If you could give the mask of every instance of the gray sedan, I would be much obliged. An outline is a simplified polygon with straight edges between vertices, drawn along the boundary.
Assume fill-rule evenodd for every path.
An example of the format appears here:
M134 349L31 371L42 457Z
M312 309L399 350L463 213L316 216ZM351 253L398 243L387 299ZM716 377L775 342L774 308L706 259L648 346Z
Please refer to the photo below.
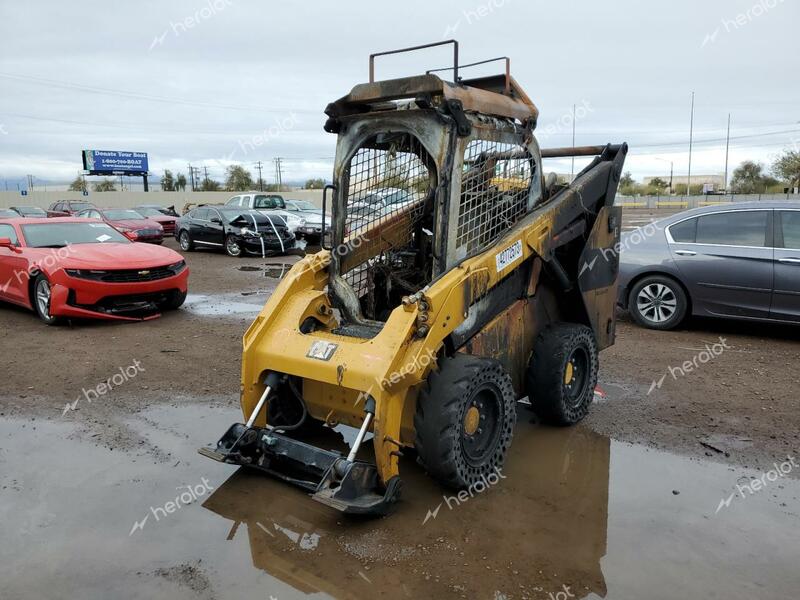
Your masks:
M800 324L800 202L757 202L705 207L680 213L622 235L619 250L620 267L619 304L628 310L635 321L646 327L665 330L677 327L689 315Z

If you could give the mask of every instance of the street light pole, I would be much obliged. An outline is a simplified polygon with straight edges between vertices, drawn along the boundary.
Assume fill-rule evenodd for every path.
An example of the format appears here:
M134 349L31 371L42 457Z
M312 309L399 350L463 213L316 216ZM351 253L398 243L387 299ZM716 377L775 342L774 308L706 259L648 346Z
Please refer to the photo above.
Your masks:
M687 196L691 195L690 194L691 178L691 163L692 155L693 133L693 120L694 108L695 92L692 90L691 99L690 128L689 151L688 163L687 184Z
M728 190L728 178L729 156L730 127L731 121L731 115L729 112L728 117L727 133L726 142L725 166L724 187L726 193Z

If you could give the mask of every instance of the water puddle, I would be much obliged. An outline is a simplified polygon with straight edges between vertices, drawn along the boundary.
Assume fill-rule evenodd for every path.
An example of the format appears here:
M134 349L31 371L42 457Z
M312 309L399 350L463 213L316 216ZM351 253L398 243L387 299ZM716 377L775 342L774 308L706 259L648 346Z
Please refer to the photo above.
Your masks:
M290 272L294 265L295 264L283 263L266 263L260 266L252 265L245 265L236 267L237 270L247 272L261 272L267 278L280 280Z
M241 414L233 408L185 404L151 409L132 417L128 425L147 440L139 452L108 451L83 438L73 424L49 421L0 420L0 576L3 598L200 598L221 600L248 597L305 598L533 598L795 598L800 585L799 480L778 476L759 491L737 491L762 474L616 442L583 428L543 428L520 421L505 469L482 488L458 496L432 482L410 456L402 459L403 499L391 517L375 520L350 520L313 501L304 492L260 474L214 462L196 454L196 448L217 439ZM333 432L318 444L344 448L349 432ZM147 446L159 447L160 461L146 450Z
M228 317L244 319L251 319L260 312L264 304L264 299L259 297L256 293L248 295L240 294L203 295L195 294L189 294L184 304L183 309L195 315L207 317Z

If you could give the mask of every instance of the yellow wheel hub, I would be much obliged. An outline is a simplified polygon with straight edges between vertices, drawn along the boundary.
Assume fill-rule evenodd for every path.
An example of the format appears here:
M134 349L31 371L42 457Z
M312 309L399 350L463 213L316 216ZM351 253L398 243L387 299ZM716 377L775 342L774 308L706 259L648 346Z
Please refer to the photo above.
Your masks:
M572 362L568 362L566 366L564 377L564 384L569 385L572 381L574 377L574 368Z
M478 408L473 406L468 409L464 418L464 430L467 435L473 435L477 431L480 421L480 412Z

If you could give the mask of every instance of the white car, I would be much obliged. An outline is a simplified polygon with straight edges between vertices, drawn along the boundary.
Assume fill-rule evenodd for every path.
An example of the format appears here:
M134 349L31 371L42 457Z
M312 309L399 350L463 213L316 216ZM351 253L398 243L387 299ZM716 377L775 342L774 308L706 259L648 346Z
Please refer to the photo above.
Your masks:
M275 215L282 217L291 231L296 234L298 230L306 225L306 219L294 212L286 210L286 205L282 195L264 192L251 191L240 194L229 199L225 204L226 207L251 209L256 210L268 216Z
M313 240L319 240L321 234L323 222L322 210L318 208L312 203L306 200L299 200L285 199L286 210L306 220L305 226L301 227L296 233L302 237ZM333 218L329 214L324 219L329 229Z

